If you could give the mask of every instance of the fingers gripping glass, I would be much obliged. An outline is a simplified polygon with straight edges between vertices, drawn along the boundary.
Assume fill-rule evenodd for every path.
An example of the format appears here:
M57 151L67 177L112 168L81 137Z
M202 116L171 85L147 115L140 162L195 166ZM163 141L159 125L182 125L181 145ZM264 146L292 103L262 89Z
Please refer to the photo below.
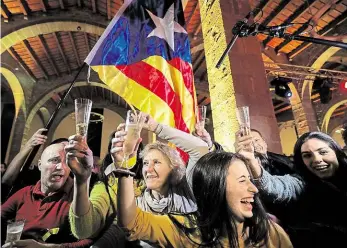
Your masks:
M136 151L133 150L135 150L138 140L139 140L142 128L145 122L146 121L144 116L140 111L134 110L129 110L127 113L127 117L126 121L125 130L127 133L124 139L123 148L123 154L124 154L122 163L121 164L120 169L118 166L114 171L116 177L118 174L130 176L135 176L135 173L130 171L129 168L130 170L128 163L130 155Z

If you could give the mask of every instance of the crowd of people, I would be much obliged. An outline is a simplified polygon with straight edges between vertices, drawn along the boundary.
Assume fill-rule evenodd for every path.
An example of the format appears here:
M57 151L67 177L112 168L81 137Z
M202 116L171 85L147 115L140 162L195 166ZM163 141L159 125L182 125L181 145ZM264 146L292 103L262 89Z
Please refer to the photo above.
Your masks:
M127 162L132 174L121 174L109 169L123 166L124 158L125 124L119 125L109 140L108 153L101 162L93 154L84 138L78 135L55 140L44 149L37 165L21 169L31 149L46 142L48 137L42 134L45 129L38 130L8 166L2 164L2 204L1 208L2 242L3 247L166 247L265 247L269 248L312 247L339 247L347 242L347 152L328 135L321 132L310 132L303 135L296 142L292 158L269 152L264 138L258 130L253 129L248 133L236 132L235 153L226 152L221 145L213 141L207 131L198 125L192 134L158 123L148 115L144 114L146 121L143 128L156 134L159 141L144 146L140 137ZM6 242L6 221L26 219L20 241ZM177 148L190 155L186 164ZM343 136L347 146L347 132L346 127Z

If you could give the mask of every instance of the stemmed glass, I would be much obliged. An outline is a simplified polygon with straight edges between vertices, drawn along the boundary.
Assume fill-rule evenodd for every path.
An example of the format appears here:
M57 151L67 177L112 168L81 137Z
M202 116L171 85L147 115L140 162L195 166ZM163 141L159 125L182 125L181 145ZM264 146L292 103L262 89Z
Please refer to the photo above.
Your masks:
M240 128L242 135L242 136L249 135L250 135L250 124L249 107L247 106L243 106L238 108L237 109L237 113L236 111L237 118Z
M124 139L123 148L123 160L121 164L120 168L115 168L114 170L117 175L117 173L124 174L134 176L135 176L135 173L131 172L129 167L128 164L129 156L133 153L139 139L142 128L145 122L145 117L140 111L134 110L128 110L127 115L126 121L125 130L127 133Z
M206 106L197 106L196 109L195 114L196 112L196 122L198 125L199 129L204 129L205 125L206 115Z
M75 109L76 129L76 133L79 135L83 136L84 140L87 137L88 129L89 122L92 105L92 101L88 99L82 98L78 98L80 99L75 99Z

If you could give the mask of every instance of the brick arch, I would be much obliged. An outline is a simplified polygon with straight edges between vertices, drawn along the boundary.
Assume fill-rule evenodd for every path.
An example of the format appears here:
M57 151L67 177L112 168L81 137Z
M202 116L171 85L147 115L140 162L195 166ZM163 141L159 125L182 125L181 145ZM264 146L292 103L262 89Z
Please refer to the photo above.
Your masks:
M27 140L27 135L29 131L31 123L35 115L38 111L55 93L60 92L61 92L68 89L70 85L71 84L66 84L59 87L53 89L49 92L44 94L44 96L34 105L29 114L26 121L23 135L21 144L24 145ZM102 83L98 82L89 82L89 85L104 88L108 90L112 91L108 86ZM87 82L83 81L80 81L75 83L74 87L79 87L86 86Z
M11 47L19 42L32 37L38 36L38 35L64 31L66 32L73 31L77 31L89 33L94 34L101 36L105 29L102 27L92 24L75 21L56 21L52 22L48 22L36 24L24 27L10 33L0 39L0 54L1 54Z
M15 105L15 119L16 119L20 111L21 109L23 113L26 118L26 106L24 92L22 87L18 79L13 72L12 73L9 69L2 67L0 67L0 72L4 77L7 81L13 94L14 101Z
M45 125L46 125L50 117L50 113L48 109L45 107L41 107L39 110L41 114L42 120L44 124Z
M326 133L328 132L328 130L330 119L335 110L340 106L347 103L347 99L343 99L345 100L338 101L338 103L336 99L336 103L330 106L328 110L326 112L323 119L321 127L321 130Z
M310 67L314 69L320 69L328 60L328 59L341 49L342 48L335 47L331 47L326 50L314 61ZM311 101L311 95L313 83L311 80L304 80L303 83L301 92L302 96L302 99L306 100L307 99Z

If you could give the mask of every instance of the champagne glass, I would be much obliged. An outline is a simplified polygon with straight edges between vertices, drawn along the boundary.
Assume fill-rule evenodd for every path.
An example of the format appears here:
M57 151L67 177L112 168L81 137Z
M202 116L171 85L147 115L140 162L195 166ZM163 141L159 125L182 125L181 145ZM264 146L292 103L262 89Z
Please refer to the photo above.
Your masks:
M237 113L236 111L237 118L240 128L242 135L242 136L249 135L250 135L250 124L249 107L247 106L243 106L238 108L237 109Z
M196 112L196 123L198 124L199 128L200 129L204 129L205 125L206 115L206 106L197 106L196 109L195 114Z
M78 98L80 99L75 99L75 110L76 128L76 132L77 134L82 136L85 138L87 137L89 120L92 106L92 101L88 99L82 98Z
M131 169L128 165L129 156L133 153L136 145L140 136L141 131L145 121L144 115L139 111L135 110L128 110L127 115L125 129L127 133L124 139L123 148L123 153L124 155L123 160L121 164L121 168L116 168L116 173L126 174L128 175L135 176L135 173L132 172L128 169Z
M7 230L6 241L5 243L12 242L20 240L21 235L24 228L25 220L9 220L7 224Z

